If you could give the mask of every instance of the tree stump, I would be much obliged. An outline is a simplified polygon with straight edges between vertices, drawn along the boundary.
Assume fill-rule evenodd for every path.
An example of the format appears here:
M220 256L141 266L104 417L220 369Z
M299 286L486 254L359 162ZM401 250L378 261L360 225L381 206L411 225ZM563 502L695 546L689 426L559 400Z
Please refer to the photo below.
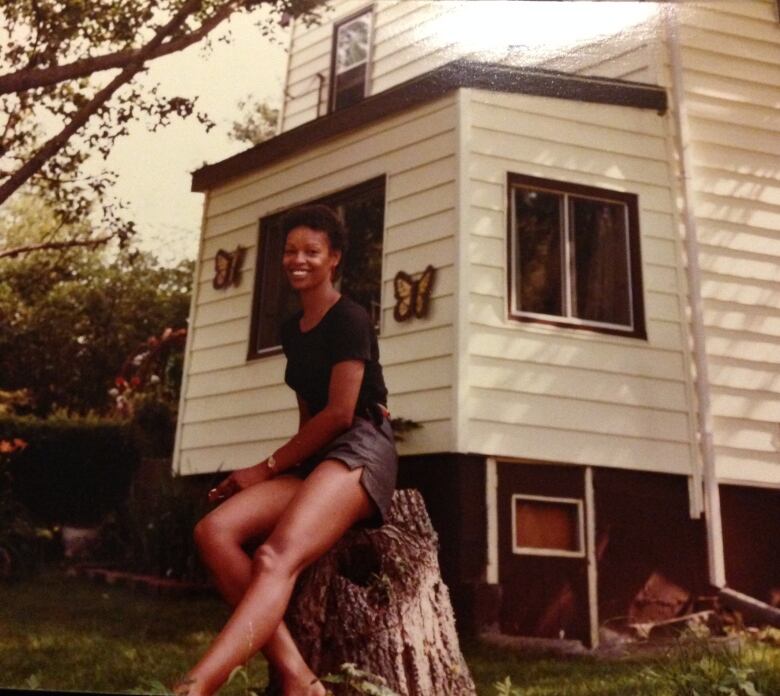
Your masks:
M391 691L403 696L472 696L476 694L474 683L460 650L448 589L441 579L437 554L438 538L431 524L421 494L415 490L395 491L387 523L378 529L354 528L332 549L301 575L290 603L285 619L303 657L315 673L321 676L344 673L340 668L345 663L352 663L357 669L380 677ZM351 696L362 691L347 683L327 685L336 696ZM271 673L267 696L280 693L275 675Z

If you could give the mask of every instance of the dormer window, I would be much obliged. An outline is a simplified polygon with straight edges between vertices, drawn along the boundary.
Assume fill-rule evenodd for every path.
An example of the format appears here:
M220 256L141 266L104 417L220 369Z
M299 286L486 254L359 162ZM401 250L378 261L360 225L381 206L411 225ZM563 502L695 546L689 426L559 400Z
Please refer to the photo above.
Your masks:
M372 12L370 8L337 23L334 28L330 100L330 111L334 111L361 101L366 95L367 80L370 55L372 23Z

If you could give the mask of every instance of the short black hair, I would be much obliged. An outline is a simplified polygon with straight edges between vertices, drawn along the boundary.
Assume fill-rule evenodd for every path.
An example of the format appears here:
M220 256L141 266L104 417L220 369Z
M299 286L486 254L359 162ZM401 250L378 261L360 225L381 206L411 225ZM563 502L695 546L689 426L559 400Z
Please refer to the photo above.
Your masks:
M328 239L331 250L342 252L342 259L347 245L347 235L345 227L333 209L323 204L314 204L297 207L287 212L284 216L281 223L283 233L286 237L292 229L302 226L308 227L313 230L325 233Z

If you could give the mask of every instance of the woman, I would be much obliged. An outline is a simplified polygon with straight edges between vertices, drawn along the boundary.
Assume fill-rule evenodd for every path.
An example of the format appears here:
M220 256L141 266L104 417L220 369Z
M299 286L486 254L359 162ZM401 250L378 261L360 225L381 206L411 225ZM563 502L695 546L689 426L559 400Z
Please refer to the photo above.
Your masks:
M260 648L281 675L284 696L324 696L325 688L305 663L282 619L298 574L330 548L356 523L380 525L388 510L397 472L397 458L386 405L387 393L378 359L377 340L367 311L338 292L334 285L345 244L345 231L332 210L319 205L296 209L286 216L282 224L286 239L282 264L289 283L299 294L302 310L282 324L282 345L288 360L284 379L296 392L300 415L298 432L291 440L257 465L235 471L209 493L213 500L226 500L197 524L194 538L222 596L236 608L222 631L176 691L191 696L210 695L216 691L236 666L243 664ZM244 551L243 544L263 540L251 557Z

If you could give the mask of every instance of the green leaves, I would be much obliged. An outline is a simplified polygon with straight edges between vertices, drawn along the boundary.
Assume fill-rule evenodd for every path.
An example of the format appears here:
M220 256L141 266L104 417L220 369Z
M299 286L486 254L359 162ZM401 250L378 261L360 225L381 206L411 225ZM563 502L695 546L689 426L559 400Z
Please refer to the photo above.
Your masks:
M669 653L656 661L654 665L643 669L641 675L644 683L657 689L662 693L668 693L674 696L770 696L770 692L764 690L761 684L772 669L768 660L762 664L760 647L751 645L738 636L732 636L726 644L716 642L712 639L685 634Z
M215 124L208 115L195 109L195 99L176 95L163 95L143 81L143 67L152 60L180 51L211 36L232 15L264 4L276 10L259 23L261 33L269 38L283 11L313 15L313 0L165 0L0 0L0 114L3 124L0 148L0 205L24 185L34 194L48 196L55 201L58 217L69 224L81 219L97 204L103 209L102 228L111 236L125 242L135 231L118 203L105 197L116 175L112 172L86 175L81 166L96 153L106 159L117 140L128 134L130 121L141 117L152 131L169 124L173 118L195 117L208 131Z
M522 696L519 688L513 687L511 679L508 675L503 681L496 681L493 685L495 692L495 696Z
M121 253L114 258L88 249L76 248L50 253L34 253L23 258L0 261L0 390L29 389L34 401L33 410L42 416L59 407L82 413L92 410L103 411L109 406L108 390L127 355L141 343L169 327L184 327L188 313L192 263L186 262L174 268L162 268L152 255ZM28 199L14 213L4 226L0 220L0 237L32 241L84 234L80 228L59 228L50 210Z
M361 694L369 696L399 696L396 692L387 687L384 679L367 671L359 669L354 663L345 663L341 665L338 673L324 676L320 680L325 683L344 684Z

